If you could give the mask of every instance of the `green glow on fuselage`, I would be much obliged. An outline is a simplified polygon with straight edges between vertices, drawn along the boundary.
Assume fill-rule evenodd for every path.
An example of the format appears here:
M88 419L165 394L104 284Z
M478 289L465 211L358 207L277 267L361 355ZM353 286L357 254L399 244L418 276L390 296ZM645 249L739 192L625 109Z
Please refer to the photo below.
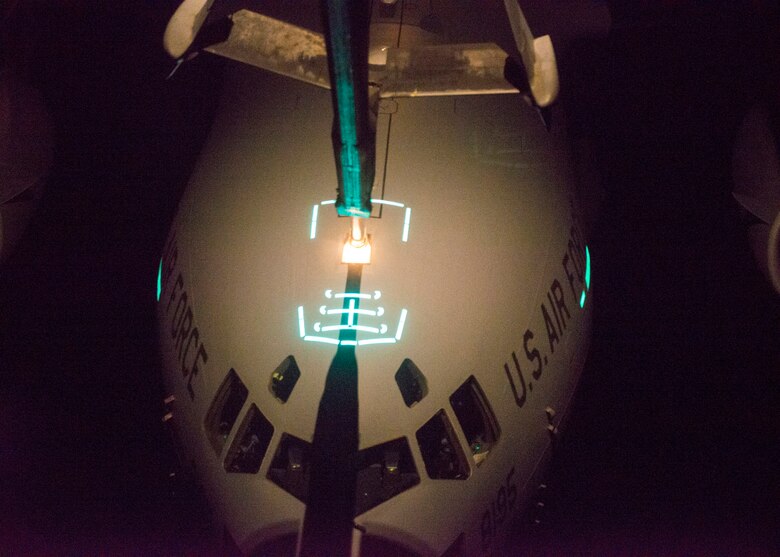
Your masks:
M590 256L588 247L587 245L585 249L586 255L586 260L585 281L586 289L589 289L591 271L591 267Z
M163 260L161 259L159 264L157 280L157 291L156 298L159 303L159 301L161 296L162 288L162 268Z
M579 302L581 308L583 308L585 303L586 297L586 293L589 289L591 272L591 263L589 250L587 245L585 248L586 260L585 277L584 275L585 285L585 289L583 289Z

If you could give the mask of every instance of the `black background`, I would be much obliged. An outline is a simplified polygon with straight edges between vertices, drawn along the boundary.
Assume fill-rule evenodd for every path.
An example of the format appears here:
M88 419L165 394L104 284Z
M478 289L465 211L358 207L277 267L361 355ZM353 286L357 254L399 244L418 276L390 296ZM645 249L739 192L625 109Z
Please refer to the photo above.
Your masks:
M612 3L616 23L608 38L580 43L561 68L562 87L570 103L574 132L593 137L596 161L607 191L592 246L595 324L591 354L567 432L554 461L543 508L517 533L516 544L547 554L769 554L777 552L779 484L777 468L780 303L754 265L737 208L731 197L730 162L733 137L746 110L760 98L778 99L778 10L773 2L666 2ZM205 55L184 66L169 82L163 79L173 65L160 48L160 37L177 1L104 3L73 0L58 2L18 2L3 24L3 62L17 68L43 93L56 126L56 159L46 191L26 235L0 274L0 543L14 553L212 554L219 549L206 504L182 475L172 478L176 457L161 418L164 412L154 315L156 269L164 237L214 111L223 63Z

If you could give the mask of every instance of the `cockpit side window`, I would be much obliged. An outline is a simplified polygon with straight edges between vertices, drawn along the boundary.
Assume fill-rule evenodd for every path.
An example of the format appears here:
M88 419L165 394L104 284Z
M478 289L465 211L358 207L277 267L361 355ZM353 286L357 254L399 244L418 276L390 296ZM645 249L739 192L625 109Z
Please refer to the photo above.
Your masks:
M407 358L402 363L395 375L395 379L405 403L407 407L411 407L424 398L428 394L427 380L413 361Z
M300 370L294 357L290 355L276 368L272 374L269 389L274 396L283 403L286 403L290 396L294 387L298 380L301 374Z
M483 392L473 375L451 395L450 400L452 407L465 435L475 463L479 466L487 457L490 451L499 439L500 431L495 416L492 411Z
M361 450L358 455L358 470L356 487L355 510L355 516L359 515L388 500L419 483L419 477L406 437L401 438Z
M302 502L307 503L310 471L311 444L290 434L283 434L275 455L268 470L267 477L276 484Z
M270 443L274 429L272 425L259 410L256 405L252 403L228 452L224 462L225 470L229 472L246 473L257 473Z
M238 376L234 369L231 369L217 392L207 413L204 422L204 427L208 438L215 452L219 456L248 395L248 390Z
M456 479L465 480L469 474L468 464L448 418L444 410L441 410L417 431L416 436L426 468L428 474L431 479Z

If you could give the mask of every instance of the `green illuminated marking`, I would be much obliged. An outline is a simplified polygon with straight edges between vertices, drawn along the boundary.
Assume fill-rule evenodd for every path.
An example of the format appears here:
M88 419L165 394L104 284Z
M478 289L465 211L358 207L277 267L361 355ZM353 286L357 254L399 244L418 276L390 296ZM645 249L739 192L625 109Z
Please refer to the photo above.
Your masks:
M299 305L298 310L299 330L299 334L301 338L305 337L305 329L303 307Z
M367 339L358 341L358 345L383 344L387 344L396 343L396 338L379 338L377 339Z
M585 249L586 255L585 283L586 288L582 291L580 299L580 307L583 308L585 303L586 295L586 291L589 290L590 279L591 271L591 267L590 256L588 247L587 245Z
M157 301L159 301L161 296L162 288L162 268L163 260L161 259L159 264L157 280L157 292L156 297Z
M585 279L586 289L589 289L591 270L590 256L588 247L586 246L585 250L586 252L586 262Z
M411 212L411 208L406 208L405 213L405 217L403 229L402 239L403 243L408 241L410 221Z
M310 231L310 239L315 239L316 237L317 222L318 218L318 213L319 205L314 205L312 211L312 215Z
M308 335L302 338L304 341L315 342L319 342L329 344L338 345L340 340L336 339L332 339L324 337L312 336Z
M391 201L380 199L373 199L372 197L371 201L372 203L389 205L392 206L403 208L405 206L403 203Z
M344 309L340 308L338 309L333 309L327 310L323 313L329 315L341 314L348 313L352 313L365 315L372 316L381 316L384 312L384 308L379 308L377 311L364 309ZM324 306L320 309L322 314L322 310Z
M325 332L334 331L349 330L362 331L370 333L378 334L380 332L379 328L361 325L333 325L331 326L324 326L319 329L318 332Z
M388 332L388 325L384 322L378 327L357 324L357 315L364 315L375 317L380 317L386 313L385 307L379 307L375 310L357 308L357 300L361 298L376 299L382 296L380 291L376 291L372 294L364 293L335 293L331 290L326 290L325 295L329 298L343 298L348 300L348 307L328 309L324 305L319 307L319 313L325 315L347 314L347 324L341 324L324 326L318 321L313 324L314 333L320 333L349 330L366 333L383 335ZM395 344L402 338L408 311L402 308L399 318L397 329L394 337L385 337L356 340L342 340L316 335L306 335L304 306L297 306L299 334L304 341L339 345L358 346L376 344Z
M400 318L399 323L395 337L395 340L400 340L403 332L404 327L407 314L407 310L403 308Z
M370 299L371 295L370 294L358 293L338 293L333 297L338 298L351 298Z

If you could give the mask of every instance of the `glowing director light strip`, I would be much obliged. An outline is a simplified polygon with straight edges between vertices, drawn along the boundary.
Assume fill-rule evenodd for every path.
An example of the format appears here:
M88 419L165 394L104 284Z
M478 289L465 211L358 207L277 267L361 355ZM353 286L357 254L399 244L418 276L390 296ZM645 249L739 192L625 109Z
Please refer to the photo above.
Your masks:
M372 197L371 202L373 204L386 205L399 208L405 208L404 222L402 236L402 242L408 242L409 232L410 227L411 209L410 207L406 207L404 203L380 199L373 199ZM316 239L319 211L319 205L331 205L336 203L335 199L330 200L326 200L312 206L312 213L310 225L310 239Z
M382 307L377 308L377 310L357 309L341 309L343 308L335 309L327 309L324 305L320 307L320 313L323 315L332 315L348 313L353 314L359 314L378 317L382 316L384 313L384 308Z
M586 257L585 282L585 289L582 291L580 299L580 307L583 308L585 303L586 297L586 293L589 289L590 282L591 268L591 263L589 251L588 247L586 245L585 249Z
M162 288L162 268L163 260L161 259L159 264L157 280L157 287L156 298L159 303L159 301L161 296Z
M334 345L355 346L359 346L375 344L394 344L400 341L402 337L408 312L406 309L402 309L395 335L392 337L386 337L363 339L358 341L348 340L343 340L313 335L307 335L306 332L304 310L303 306L298 306L297 311L298 315L299 335L304 341L311 342L316 342ZM379 328L357 325L353 324L329 326L322 327L319 323L315 323L314 328L316 332L351 330L367 332L375 334L384 334L387 330L387 326L384 324ZM353 310L354 314L358 310ZM350 314L350 319L354 316Z
M382 324L381 328L359 325L343 325L323 326L318 322L313 325L316 332L322 332L346 330L362 331L377 334L383 333L387 331L387 325Z
M381 199L373 199L372 197L371 202L373 204L381 204L402 208L406 206L403 203L397 202Z
M324 292L325 297L329 299L334 298L338 299L343 298L373 299L376 300L382 296L381 291L376 290L373 294L363 293L336 293L334 296L333 290L329 289Z
M316 239L316 232L318 216L319 205L314 204L312 211L312 215L310 231L310 239Z

